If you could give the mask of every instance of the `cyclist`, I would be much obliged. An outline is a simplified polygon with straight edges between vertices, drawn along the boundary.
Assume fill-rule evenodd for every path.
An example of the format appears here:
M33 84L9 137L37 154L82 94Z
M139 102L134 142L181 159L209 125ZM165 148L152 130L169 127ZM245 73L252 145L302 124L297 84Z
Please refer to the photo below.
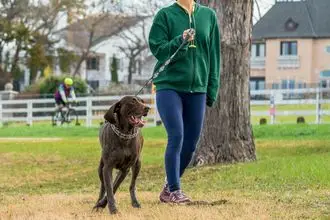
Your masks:
M56 110L60 109L61 110L62 108L67 106L68 101L68 97L71 96L75 103L76 101L76 97L73 85L73 80L70 78L65 78L63 83L60 84L54 95L56 106Z

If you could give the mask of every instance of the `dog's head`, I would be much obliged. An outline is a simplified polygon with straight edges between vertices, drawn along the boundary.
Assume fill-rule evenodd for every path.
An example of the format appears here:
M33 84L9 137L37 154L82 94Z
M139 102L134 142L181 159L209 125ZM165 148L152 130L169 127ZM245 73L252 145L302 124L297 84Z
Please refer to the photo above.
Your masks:
M112 105L105 115L104 116L105 119L114 125L119 119L120 123L120 124L124 124L128 123L130 125L134 127L143 127L145 123L145 121L141 118L147 116L148 113L150 109L149 107L145 105L144 101L141 98L133 96L125 96L119 101Z

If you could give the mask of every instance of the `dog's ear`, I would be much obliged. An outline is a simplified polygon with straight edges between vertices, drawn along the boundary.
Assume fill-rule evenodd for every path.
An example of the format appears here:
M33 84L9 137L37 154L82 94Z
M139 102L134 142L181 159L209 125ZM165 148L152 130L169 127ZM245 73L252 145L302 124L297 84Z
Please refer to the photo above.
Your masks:
M120 102L117 102L111 106L109 110L108 110L104 116L104 119L113 124L116 123L115 114L115 113L119 112L121 106Z
M142 98L138 97L137 97L140 102L144 104L145 104L144 100Z

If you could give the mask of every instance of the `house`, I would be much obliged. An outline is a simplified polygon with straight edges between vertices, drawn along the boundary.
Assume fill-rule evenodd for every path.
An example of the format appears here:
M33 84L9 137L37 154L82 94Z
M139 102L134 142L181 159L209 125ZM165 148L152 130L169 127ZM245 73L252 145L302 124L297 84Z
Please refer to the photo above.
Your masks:
M151 18L147 16L129 16L122 14L109 14L106 16L102 15L101 21L97 21L101 17L90 17L76 22L65 27L59 32L59 36L62 40L59 47L63 47L69 50L74 51L79 55L88 48L91 43L90 49L88 57L82 64L79 72L81 77L87 81L89 85L95 89L109 86L111 79L111 66L114 56L116 57L118 70L118 81L126 83L129 70L129 50L134 49L135 43L142 47L144 43L143 34L147 32L151 24ZM149 61L148 52L148 48L145 48L135 59L131 64L132 80L146 79L148 75L143 74L145 72L143 65ZM54 68L57 75L62 74L58 66ZM91 42L89 40L92 30L94 35ZM74 71L73 67L70 72Z
M251 90L274 89L287 89L313 87L320 85L323 87L330 87L330 18L329 14L330 8L330 0L302 0L298 1L286 0L276 0L272 8L254 25L252 36L250 86Z

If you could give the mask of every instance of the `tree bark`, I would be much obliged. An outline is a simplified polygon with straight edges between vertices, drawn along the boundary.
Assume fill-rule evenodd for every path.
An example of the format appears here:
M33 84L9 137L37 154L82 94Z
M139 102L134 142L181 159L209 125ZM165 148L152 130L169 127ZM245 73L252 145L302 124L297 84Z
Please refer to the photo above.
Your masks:
M17 71L18 65L19 59L20 61L19 53L21 52L22 46L22 42L20 41L18 41L16 46L16 50L14 55L12 64L11 69L9 75L9 81L12 82L14 78L14 72Z
M84 52L83 50L82 54L79 59L76 66L74 71L73 74L74 77L78 75L81 76L80 72L82 63L85 61L88 55L89 51L88 52Z
M193 165L199 165L221 163L228 163L252 161L256 160L255 147L250 119L250 94L249 90L250 62L250 52L252 24L253 0L206 0L205 2L216 10L219 20L219 24L221 31L221 51L222 65L220 79L220 87L218 97L214 107L207 109L202 133L197 150L192 162Z
M77 75L81 76L80 72L82 63L86 60L90 52L90 50L93 44L93 41L95 30L94 26L93 29L90 31L89 36L89 40L88 45L85 52L84 49L82 49L81 56L78 62L77 63L77 64L73 73L73 76L77 76Z
M133 67L134 61L134 57L130 56L132 57L129 57L129 61L128 74L128 83L129 85L132 84Z
M3 52L4 44L3 46L1 40L0 42L0 72L2 70L3 60Z

